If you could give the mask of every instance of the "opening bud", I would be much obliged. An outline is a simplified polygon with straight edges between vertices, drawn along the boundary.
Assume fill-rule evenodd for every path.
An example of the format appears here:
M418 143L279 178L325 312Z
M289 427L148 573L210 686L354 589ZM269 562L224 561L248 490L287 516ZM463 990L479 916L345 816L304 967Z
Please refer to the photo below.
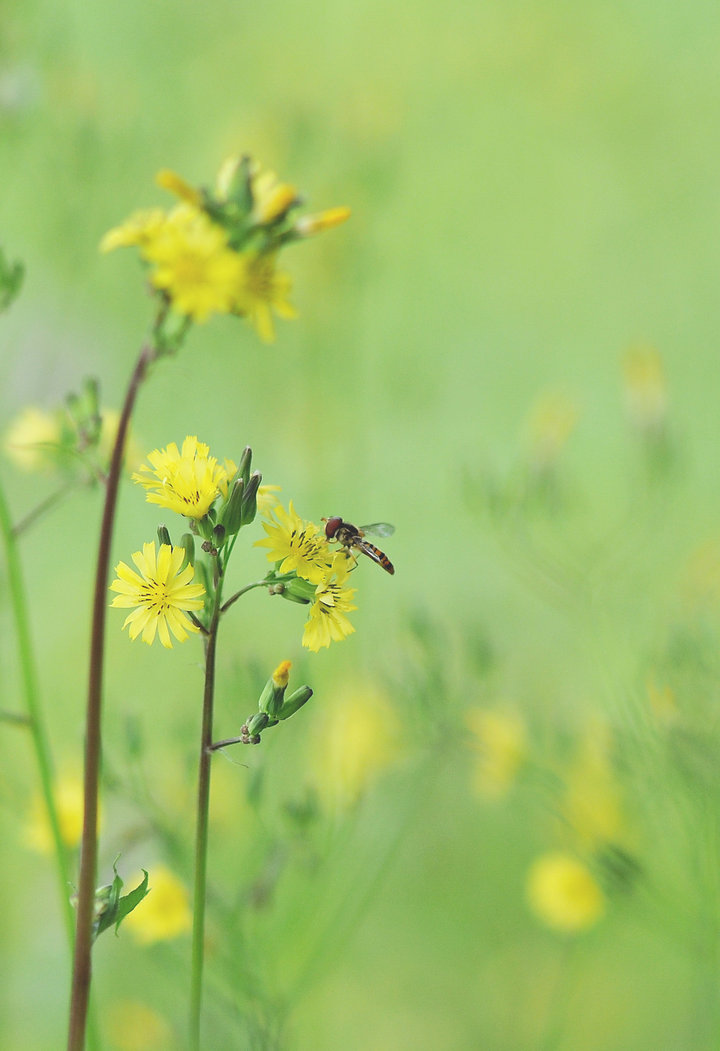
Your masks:
M257 512L257 492L263 475L260 472L256 471L251 475L243 494L241 508L242 525L246 525L253 522Z
M168 529L165 525L159 525L157 529L157 534L159 543L162 547L162 545L172 546L172 545Z

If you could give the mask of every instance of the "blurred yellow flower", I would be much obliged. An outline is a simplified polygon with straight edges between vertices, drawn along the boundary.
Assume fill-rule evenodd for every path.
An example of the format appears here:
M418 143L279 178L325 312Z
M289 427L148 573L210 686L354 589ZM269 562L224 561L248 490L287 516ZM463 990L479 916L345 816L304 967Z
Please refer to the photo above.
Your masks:
M236 471L235 465L229 461L221 466L216 458L209 455L209 447L194 436L186 436L180 451L174 442L161 450L153 450L147 457L151 467L143 465L131 478L145 488L147 501L189 518L200 519L204 517L217 497L226 494L229 480Z
M137 246L142 250L145 246L151 244L163 229L166 219L166 213L160 208L137 210L120 225L109 230L103 237L100 243L100 252L108 252L120 247L126 247Z
M202 584L193 584L194 568L190 563L181 569L185 556L185 548L162 544L157 553L154 541L143 544L143 552L135 552L132 557L140 575L121 561L114 569L118 576L108 588L118 593L111 603L112 607L129 608L133 610L125 619L123 627L129 626L129 636L133 640L140 636L149 646L157 636L165 648L172 648L171 633L180 643L188 638L188 632L197 633L200 629L187 617L187 612L202 609L205 590Z
M345 206L338 206L319 213L301 217L295 224L295 230L301 236L311 236L333 228L346 221L351 215L350 209Z
M50 412L33 407L27 407L12 421L5 434L3 443L5 454L21 469L30 472L51 470L57 466L63 431L61 420L58 412Z
M466 724L473 735L473 745L477 756L474 768L474 788L479 795L498 798L506 794L515 780L517 773L527 754L527 734L525 724L519 715L511 712L476 708L468 711L465 717Z
M316 717L315 730L311 737L312 744L309 777L324 808L332 813L340 812L353 806L387 768L396 762L401 754L400 722L389 702L375 687L355 687L344 696L335 698L320 718Z
M287 273L277 271L275 265L275 254L248 252L236 257L241 265L234 291L233 306L236 311L250 321L264 342L271 343L276 339L272 312L285 319L293 319L297 317L297 312L288 299L291 288L291 279Z
M82 835L84 808L83 783L80 777L67 775L59 778L54 786L54 797L59 821L61 838L67 847L73 848L79 844ZM50 854L54 848L51 830L44 802L40 794L36 793L32 800L24 838L27 845L43 854Z
M155 181L159 187L167 190L177 196L180 200L197 208L202 207L202 194L184 180L181 176L169 169L162 169L156 174Z
M103 1009L103 1015L107 1028L108 1037L114 1051L174 1051L176 1045L172 1030L167 1020L147 1005L135 1000L124 1000L111 1004Z
M605 896L587 867L572 855L561 852L551 852L537 858L530 868L527 878L526 889L528 904L539 920L554 930L569 933L580 932L590 928L598 922L605 910Z
M98 447L99 455L102 463L109 464L115 441L120 420L120 413L113 409L102 410L101 419L101 429ZM123 462L126 470L131 470L139 468L142 462L142 453L138 444L133 436L130 428L126 436Z
M146 945L160 941L171 940L184 934L190 930L192 925L192 916L187 889L166 865L159 864L151 867L149 882L150 892L123 922L123 929L128 928L139 943Z
M274 172L256 167L251 177L251 189L253 201L253 207L251 215L251 222L262 225L269 224L280 218L284 217L292 205L298 202L298 192L294 186L280 182Z
M239 255L228 247L227 234L202 211L188 204L181 204L171 211L159 231L143 245L142 255L156 267L151 274L151 283L168 294L176 310L198 322L205 322L212 313L229 313L234 309L236 292L243 279L243 267Z
M611 751L612 742L609 727L597 720L593 720L580 743L565 780L565 790L561 805L562 815L580 843L588 850L597 850L608 844L617 844L627 841L628 830L623 807L622 791L613 766Z
M667 386L661 356L655 347L641 345L629 349L623 357L623 367L624 390L626 409L630 420L640 431L656 431L662 428L666 419L668 407Z
M545 471L553 466L576 426L579 414L575 401L562 391L547 391L540 394L531 409L527 425L530 465L534 470Z

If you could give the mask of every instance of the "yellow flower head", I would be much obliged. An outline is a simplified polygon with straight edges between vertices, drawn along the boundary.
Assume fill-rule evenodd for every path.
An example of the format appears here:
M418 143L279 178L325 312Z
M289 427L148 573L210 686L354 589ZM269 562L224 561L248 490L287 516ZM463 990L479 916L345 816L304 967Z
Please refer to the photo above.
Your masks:
M517 772L527 753L527 736L524 722L518 715L508 712L473 709L466 713L466 722L473 735L473 744L477 753L474 783L479 795L498 798L506 794L515 779Z
M267 555L269 561L281 563L279 568L281 573L296 572L298 576L317 585L325 580L332 564L332 554L324 534L314 523L303 521L296 513L291 500L287 512L279 503L268 515L268 521L263 521L263 527L268 536L256 542L256 546L269 548Z
M623 364L624 392L627 411L631 422L641 430L656 430L662 427L666 419L668 408L668 393L662 358L654 346L637 346L628 350L624 357Z
M335 227L346 221L352 213L347 206L338 206L313 215L302 216L295 225L296 232L303 237L308 237Z
M265 343L274 342L275 335L273 312L286 319L293 319L298 315L288 298L291 287L291 280L288 274L275 270L275 254L248 252L237 257L240 269L234 293L234 310L249 320Z
M200 208L202 204L202 197L201 193L189 184L176 173L169 169L162 169L156 174L155 181L158 186L174 194L182 201L195 207Z
M202 609L204 588L201 584L193 584L194 568L189 564L181 569L186 551L163 544L157 554L154 541L143 545L143 551L134 553L132 557L140 575L121 561L116 567L117 578L110 586L110 590L118 593L110 605L116 607L133 609L124 622L123 629L128 625L130 638L134 641L140 634L146 643L152 644L157 634L163 646L172 649L171 632L178 641L186 641L189 632L198 632L198 628L187 616L187 611Z
M84 796L82 779L77 776L64 776L59 779L53 788L53 792L60 828L60 832L63 843L70 848L76 847L81 840L84 814ZM32 801L25 839L27 845L43 854L50 854L53 849L53 840L44 801L38 793Z
M589 928L599 921L605 910L605 898L601 889L586 866L573 856L562 852L553 852L540 856L532 865L528 875L526 888L529 905L538 918L548 926L558 931L569 933L579 932Z
M356 631L345 614L358 608L351 603L356 590L344 587L350 568L350 560L341 552L337 552L333 564L333 569L326 579L316 587L316 598L311 607L303 634L302 645L314 652L318 652L321 647L329 647L331 641L340 641Z
M192 917L187 890L177 877L165 866L160 864L150 869L149 893L133 911L124 919L123 928L129 928L138 942L145 945L161 941L171 940L182 935L191 929Z
M142 256L154 266L150 280L155 287L167 293L176 311L198 322L206 321L212 313L228 313L234 309L237 291L245 279L240 256L228 247L226 232L202 211L188 204L180 204L170 213L155 237L145 243L142 249Z
M166 213L160 208L137 210L121 224L107 232L101 240L100 247L101 252L108 252L120 247L138 246L141 250L154 241L160 234L166 222Z
M148 501L189 518L199 520L206 515L218 495L226 495L229 480L236 471L236 466L227 460L224 466L219 464L216 458L209 455L209 447L194 436L186 436L180 451L175 443L170 443L165 449L152 451L148 456L151 467L144 466L131 477L146 489Z
M103 1008L103 1013L112 1047L118 1051L169 1051L176 1047L174 1035L168 1021L148 1006L140 1002L132 1000L122 1000Z
M289 681L289 672L293 662L286 660L281 662L272 674L272 680L277 688L286 687Z
M59 415L32 407L26 407L11 424L4 437L4 452L21 469L29 472L51 470L58 465L58 457L62 440L62 425Z
M323 715L311 737L310 779L317 791L321 803L330 811L344 810L356 803L386 769L399 759L401 752L401 730L399 720L386 697L373 686L358 687L333 703Z
M265 225L285 216L292 205L298 202L298 193L294 186L280 182L274 172L261 169L258 165L251 177L251 189L253 201L252 221L259 225Z

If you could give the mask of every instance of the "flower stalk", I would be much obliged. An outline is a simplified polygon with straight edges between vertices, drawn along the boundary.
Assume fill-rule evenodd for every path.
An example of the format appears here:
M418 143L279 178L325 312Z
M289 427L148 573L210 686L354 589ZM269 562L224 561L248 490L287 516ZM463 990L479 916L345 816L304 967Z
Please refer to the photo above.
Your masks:
M146 344L141 351L129 383L119 423L108 474L99 543L92 615L85 739L84 815L77 902L76 928L67 1051L80 1051L84 1048L91 980L91 957L98 843L97 838L98 801L101 753L101 723L105 625L109 565L118 489L122 466L125 439L139 389L157 352L152 346Z

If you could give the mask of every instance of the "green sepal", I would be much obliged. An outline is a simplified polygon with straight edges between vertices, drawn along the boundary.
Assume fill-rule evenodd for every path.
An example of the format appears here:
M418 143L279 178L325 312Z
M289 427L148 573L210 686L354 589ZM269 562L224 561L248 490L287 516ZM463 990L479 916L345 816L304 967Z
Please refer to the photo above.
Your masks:
M148 893L148 872L143 869L144 877L140 884L128 894L122 897L120 893L124 884L117 871L117 862L113 863L114 878L112 884L99 888L96 892L96 917L93 930L94 940L105 930L114 924L116 935L121 923L129 913L133 911Z
M307 685L303 685L294 691L283 703L277 714L278 720L285 720L292 716L303 706L307 703L313 695L313 690Z
M195 565L195 543L193 535L190 533L184 533L180 539L180 546L185 550L185 557L181 569L186 567L188 564L194 567Z

